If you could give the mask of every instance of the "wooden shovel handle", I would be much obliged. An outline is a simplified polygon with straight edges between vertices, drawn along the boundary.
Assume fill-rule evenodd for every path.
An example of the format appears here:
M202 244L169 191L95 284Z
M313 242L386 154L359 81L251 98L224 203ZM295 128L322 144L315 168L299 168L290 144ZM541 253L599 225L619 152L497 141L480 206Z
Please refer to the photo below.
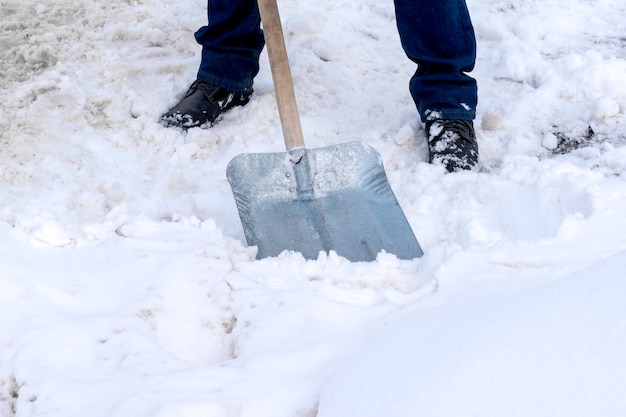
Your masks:
M262 21L264 34L276 96L277 104L286 147L288 151L294 148L305 147L297 106L284 38L277 4L276 0L258 0L258 4Z

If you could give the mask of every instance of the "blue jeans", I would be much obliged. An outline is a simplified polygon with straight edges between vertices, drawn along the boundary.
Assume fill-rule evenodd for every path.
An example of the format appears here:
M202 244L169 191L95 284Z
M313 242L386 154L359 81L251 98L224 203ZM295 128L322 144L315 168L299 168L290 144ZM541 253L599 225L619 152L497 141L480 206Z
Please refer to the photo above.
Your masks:
M408 57L417 64L417 69L410 81L409 88L423 122L436 119L474 119L477 102L477 82L467 74L473 69L476 56L476 40L465 0L395 0L397 25L403 48ZM208 0L207 9L209 24L198 30L195 35L198 43L202 45L202 59L197 78L233 91L241 91L252 86L253 80L259 70L259 56L264 46L263 32L260 28L260 17L256 0Z

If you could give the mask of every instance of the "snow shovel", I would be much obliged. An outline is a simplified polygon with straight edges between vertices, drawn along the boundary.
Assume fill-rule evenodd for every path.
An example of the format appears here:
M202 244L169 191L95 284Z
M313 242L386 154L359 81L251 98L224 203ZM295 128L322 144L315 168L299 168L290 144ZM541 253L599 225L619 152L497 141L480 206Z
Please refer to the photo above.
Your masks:
M382 250L404 259L419 258L423 253L389 185L379 154L372 148L358 142L353 142L315 149L306 149L303 138L277 4L275 0L258 0L274 85L278 109L287 152L237 155L227 166L227 176L236 202L248 245L258 247L257 258L274 257L286 250L299 252L307 259L317 259L321 251L333 251L351 261L373 261Z

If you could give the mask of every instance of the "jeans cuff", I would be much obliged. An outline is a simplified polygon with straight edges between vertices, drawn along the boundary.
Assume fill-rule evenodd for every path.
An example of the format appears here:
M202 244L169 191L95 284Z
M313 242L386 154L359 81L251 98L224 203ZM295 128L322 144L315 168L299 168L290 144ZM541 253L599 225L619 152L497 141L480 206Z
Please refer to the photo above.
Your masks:
M466 110L439 110L427 109L420 114L421 120L424 123L435 120L474 120L476 116L476 112L472 109Z
M253 83L251 81L248 83L235 82L224 78L215 76L215 75L205 71L198 71L197 78L199 80L207 82L230 91L235 92L242 92L251 88Z

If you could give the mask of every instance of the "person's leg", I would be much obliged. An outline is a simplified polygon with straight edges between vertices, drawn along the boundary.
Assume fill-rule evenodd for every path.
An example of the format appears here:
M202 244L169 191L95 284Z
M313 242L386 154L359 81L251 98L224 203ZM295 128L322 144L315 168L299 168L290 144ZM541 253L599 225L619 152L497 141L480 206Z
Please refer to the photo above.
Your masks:
M201 28L195 33L196 40L202 47L202 58L197 77L199 79L232 91L242 91L250 88L259 70L259 56L264 46L264 40L260 25L260 16L256 0L208 0L207 9L208 25Z
M465 0L395 0L396 18L402 45L407 56L419 66L410 81L410 91L415 102L422 121L426 124L426 135L428 140L429 162L443 165L447 171L475 170L479 168L478 147L472 121L476 116L477 94L476 81L466 74L474 68L476 56L476 40Z
M465 0L395 0L397 24L403 48L410 59L419 65L410 83L410 90L423 122L439 119L474 120L477 101L477 88L475 80L466 74L473 69L476 56L476 42L472 25Z
M236 106L245 105L251 97L253 80L259 70L259 56L264 46L263 34L260 28L260 16L256 0L208 0L207 5L208 25L201 28L195 34L196 40L202 47L202 57L196 80L177 104L162 115L160 121L164 126L186 129L199 126L212 126L220 120L222 114Z

